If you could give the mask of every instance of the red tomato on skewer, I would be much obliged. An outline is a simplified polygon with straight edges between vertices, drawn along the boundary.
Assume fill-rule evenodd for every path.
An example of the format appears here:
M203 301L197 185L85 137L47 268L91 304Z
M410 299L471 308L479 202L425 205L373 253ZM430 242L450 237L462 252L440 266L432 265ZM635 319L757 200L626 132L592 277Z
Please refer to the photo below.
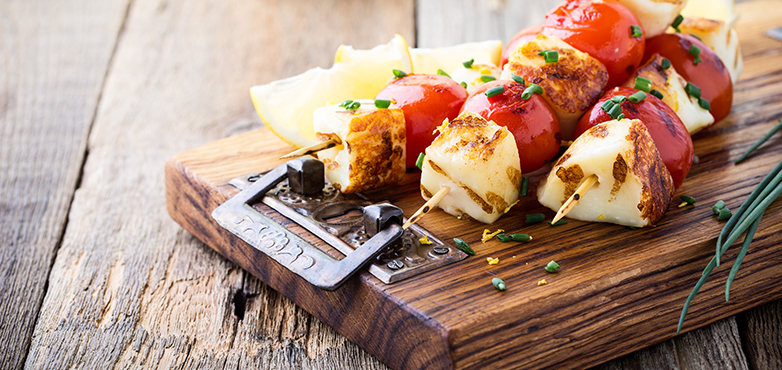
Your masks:
M522 173L531 172L541 167L555 156L559 151L561 140L561 132L557 116L544 99L539 94L533 94L527 101L521 98L526 86L514 81L499 80L486 83L468 97L461 111L470 111L507 128L513 135L516 142L521 164ZM501 93L490 97L486 96L485 91L498 86L503 86L505 90Z
M588 53L606 66L609 76L607 89L624 83L635 69L641 64L645 46L644 36L632 37L632 26L640 27L640 22L627 7L615 0L592 1L588 0L568 0L548 14L542 32L547 35L557 37L579 50Z
M672 109L659 99L648 94L645 99L637 103L626 101L622 104L622 110L626 119L638 119L644 123L656 144L661 157L672 176L675 188L679 187L688 173L692 163L693 155L693 146L691 138L685 126ZM620 95L628 97L637 92L638 90L622 87L618 87L609 91L597 102L593 108L580 119L575 132L576 138L590 128L601 123L613 120L601 107L607 100Z
M403 110L406 123L406 167L414 168L419 154L423 152L432 142L436 136L432 133L446 118L451 120L458 116L460 110L468 95L465 88L452 79L441 75L412 74L394 80L376 95L376 99L392 100Z

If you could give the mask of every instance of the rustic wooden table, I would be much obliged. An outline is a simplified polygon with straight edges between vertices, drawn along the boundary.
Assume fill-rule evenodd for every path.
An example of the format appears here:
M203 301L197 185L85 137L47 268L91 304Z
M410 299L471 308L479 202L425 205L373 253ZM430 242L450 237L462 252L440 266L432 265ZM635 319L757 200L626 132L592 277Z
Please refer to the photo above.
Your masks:
M387 42L395 32L421 48L494 38L507 41L519 28L539 22L555 1L403 1L131 0L1 0L0 7L0 368L271 368L382 369L383 364L191 236L169 218L164 205L163 162L179 152L261 126L249 98L248 87L300 73L313 66L329 67L339 43L364 48ZM646 369L782 368L782 302L776 301L599 366L603 369ZM782 1L763 1L770 11L780 12ZM740 9L761 4L755 1L738 4Z

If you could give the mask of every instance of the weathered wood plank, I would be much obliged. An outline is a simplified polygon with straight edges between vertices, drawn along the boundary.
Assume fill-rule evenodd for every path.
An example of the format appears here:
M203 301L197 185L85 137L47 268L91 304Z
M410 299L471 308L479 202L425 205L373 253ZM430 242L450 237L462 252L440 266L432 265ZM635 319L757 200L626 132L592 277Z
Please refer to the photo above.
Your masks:
M27 361L29 368L169 368L303 367L308 368L384 368L382 364L264 285L201 244L172 221L164 208L163 166L166 159L181 151L259 126L247 92L250 86L299 73L315 65L328 66L338 45L345 42L363 48L387 42L396 32L413 41L413 2L407 1L390 3L382 1L306 2L266 1L172 1L140 0L133 2L107 81L89 142L89 151L81 186L74 199L64 240L52 270L50 284Z
M0 344L0 367L7 369L22 368L44 296L51 265L62 236L72 198L77 186L87 144L87 138L94 116L105 76L127 6L127 0L107 1L0 1Z

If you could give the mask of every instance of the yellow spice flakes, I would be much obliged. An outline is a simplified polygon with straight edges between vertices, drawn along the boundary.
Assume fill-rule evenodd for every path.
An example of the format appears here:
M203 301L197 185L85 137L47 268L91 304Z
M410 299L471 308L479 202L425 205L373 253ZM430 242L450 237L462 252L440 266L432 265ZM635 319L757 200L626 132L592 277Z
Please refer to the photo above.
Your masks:
M450 123L448 119L449 118L445 118L440 126L439 126L431 133L435 136L437 132L442 133L445 128L447 128Z
M504 232L504 230L503 229L499 229L496 231L492 233L489 229L484 229L481 240L483 244L484 243L489 240L496 236L498 234Z
M547 284L547 282L544 278L543 280L540 280L537 284L538 286L542 286Z
M497 258L487 257L487 261L489 265L497 265L499 262L499 258Z
M433 243L433 242L429 240L427 235L424 235L423 237L419 239L420 244L423 245L432 245Z
M604 214L601 214L597 217L602 220L603 219L605 218Z
M505 208L503 213L505 213L509 212L512 207L516 205L519 201L519 199L518 199Z

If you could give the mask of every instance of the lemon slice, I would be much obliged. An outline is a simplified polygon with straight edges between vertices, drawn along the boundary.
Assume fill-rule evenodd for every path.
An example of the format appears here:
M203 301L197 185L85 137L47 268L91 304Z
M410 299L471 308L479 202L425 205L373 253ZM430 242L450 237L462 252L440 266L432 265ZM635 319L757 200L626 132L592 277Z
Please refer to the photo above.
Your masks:
M347 99L374 99L378 92L384 88L393 76L393 68L409 72L413 67L405 40L397 34L389 43L367 50L355 50L349 46L341 46L336 54L338 61L330 69L313 68L302 74L251 88L250 94L258 115L267 127L284 141L296 147L308 146L316 143L313 121L313 110L331 103L336 105Z
M681 12L682 16L690 18L695 17L723 21L731 28L738 16L735 11L734 0L689 0L684 8Z
M465 43L447 47L433 48L418 48L410 49L412 60L414 73L421 74L436 74L438 69L451 73L461 67L463 62L473 59L476 64L490 64L499 66L502 49L502 42L498 40L486 40L488 41Z

